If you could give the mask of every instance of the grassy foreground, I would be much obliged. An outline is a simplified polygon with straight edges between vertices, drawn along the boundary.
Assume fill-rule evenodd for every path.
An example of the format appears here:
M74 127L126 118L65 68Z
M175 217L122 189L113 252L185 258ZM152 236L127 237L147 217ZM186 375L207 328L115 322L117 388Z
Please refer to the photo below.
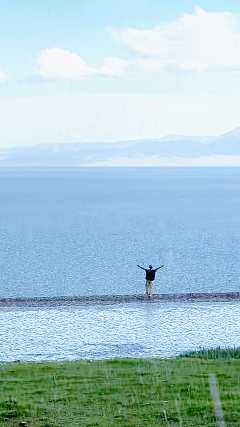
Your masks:
M210 396L209 376L216 375L224 419L226 426L240 426L240 350L231 351L216 350L209 352L204 351L175 359L125 359L101 361L82 361L58 363L7 363L0 365L0 426L105 426L211 426L217 426L214 404Z

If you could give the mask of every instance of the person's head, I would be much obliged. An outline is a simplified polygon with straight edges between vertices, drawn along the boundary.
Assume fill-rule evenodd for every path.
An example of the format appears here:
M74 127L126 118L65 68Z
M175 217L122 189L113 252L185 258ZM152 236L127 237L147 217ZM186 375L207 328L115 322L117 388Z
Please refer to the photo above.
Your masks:
M152 269L152 265L149 265L149 269L151 270Z

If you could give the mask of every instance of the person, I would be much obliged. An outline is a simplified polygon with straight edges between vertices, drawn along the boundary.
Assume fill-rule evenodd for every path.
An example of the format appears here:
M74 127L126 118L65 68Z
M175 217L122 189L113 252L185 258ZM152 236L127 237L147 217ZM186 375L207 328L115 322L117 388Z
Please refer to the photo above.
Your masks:
M140 265L136 265L140 268L143 269L146 273L146 293L149 298L153 297L152 296L152 281L156 280L155 279L155 275L156 271L163 267L163 265L155 269L152 268L152 265L149 265L149 269L146 269L140 266Z

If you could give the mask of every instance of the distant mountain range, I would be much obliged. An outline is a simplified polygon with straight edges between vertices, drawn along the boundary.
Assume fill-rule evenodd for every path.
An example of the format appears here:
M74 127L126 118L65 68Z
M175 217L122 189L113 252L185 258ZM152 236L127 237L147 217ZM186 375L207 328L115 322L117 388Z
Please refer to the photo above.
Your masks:
M166 136L157 140L153 139L134 140L111 143L98 142L94 143L45 144L26 147L0 148L0 166L17 166L21 167L30 166L62 167L89 166L158 166L177 165L182 166L186 165L193 166L240 166L240 127L217 137L212 137L202 136L196 137L173 135Z

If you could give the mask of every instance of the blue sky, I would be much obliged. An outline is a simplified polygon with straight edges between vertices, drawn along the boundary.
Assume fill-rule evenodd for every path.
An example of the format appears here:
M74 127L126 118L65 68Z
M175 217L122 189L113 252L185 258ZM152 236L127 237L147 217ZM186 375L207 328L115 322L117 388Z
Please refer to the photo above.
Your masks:
M206 134L218 135L240 125L238 114L240 95L240 3L236 1L185 1L129 0L37 1L6 1L0 1L0 147L49 143L84 141L114 141L126 139L159 138L169 133L192 135Z

